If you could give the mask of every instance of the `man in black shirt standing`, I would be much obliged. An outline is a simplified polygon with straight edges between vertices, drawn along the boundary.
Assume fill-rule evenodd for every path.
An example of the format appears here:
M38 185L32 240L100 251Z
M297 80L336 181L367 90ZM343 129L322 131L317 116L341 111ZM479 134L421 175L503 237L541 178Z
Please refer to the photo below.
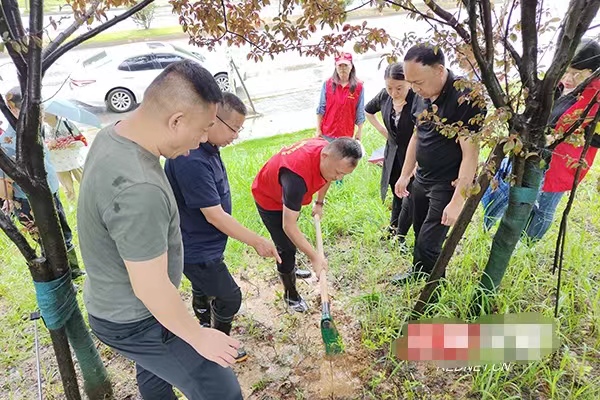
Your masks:
M486 111L481 100L470 99L468 89L456 89L455 82L461 80L445 67L445 59L442 50L428 45L415 45L405 54L404 63L405 76L417 95L413 104L412 114L415 119L415 131L408 147L401 175L395 186L395 192L400 197L406 197L411 174L417 164L418 167L411 193L414 203L413 225L416 237L412 271L394 276L392 283L403 284L415 278L423 277L430 274L439 255L449 227L453 225L461 212L465 199L464 194L473 182L478 164L479 146L472 136L481 129ZM447 135L453 129L442 129L450 125L462 130L460 135ZM465 128L471 133L466 135ZM432 114L440 118L433 119Z

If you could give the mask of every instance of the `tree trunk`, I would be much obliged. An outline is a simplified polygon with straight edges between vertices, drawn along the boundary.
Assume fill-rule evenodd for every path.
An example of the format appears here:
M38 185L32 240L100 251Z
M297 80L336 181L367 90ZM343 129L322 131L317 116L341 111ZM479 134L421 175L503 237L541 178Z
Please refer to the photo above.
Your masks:
M45 268L38 269L50 271L51 279L40 280L40 276L33 275L35 282L45 282L59 278L65 274L70 274L70 270L63 236L53 198L47 185L42 185L29 195L29 200L45 256ZM83 376L85 392L90 400L110 399L113 395L112 389L108 375L94 344L88 328L85 323L79 307L75 304L73 313L60 329L56 330L67 337L75 353ZM80 399L75 373L72 367L72 358L68 346L58 345L55 350L66 394L71 390L73 397L66 397L70 399ZM60 367L64 363L71 363L71 368ZM61 303L62 308L68 306ZM73 386L72 379L76 379ZM68 354L62 354L65 350ZM76 303L76 298L72 299ZM51 334L55 330L50 330Z
M488 261L480 281L479 287L470 307L470 317L480 316L482 312L487 314L491 312L491 307L488 296L493 295L500 284L504 275L514 250L528 221L532 209L538 195L544 172L540 165L540 157L535 156L525 159L521 157L515 157L525 165L520 185L511 186L509 194L509 204L498 229L494 237Z

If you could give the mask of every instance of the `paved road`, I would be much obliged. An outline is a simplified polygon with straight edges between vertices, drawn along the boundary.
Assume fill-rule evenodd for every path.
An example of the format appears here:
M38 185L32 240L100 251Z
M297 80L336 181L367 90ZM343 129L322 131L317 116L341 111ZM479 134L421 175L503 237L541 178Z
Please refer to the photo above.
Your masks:
M247 121L247 127L244 131L244 138L270 135L314 127L316 102L322 82L333 72L332 59L321 61L315 58L300 57L297 53L278 54L274 60L267 59L259 63L244 61L249 47L227 49L228 54L233 58L243 74L245 83L259 113L263 116ZM88 57L97 50L93 49L72 50L58 61L48 72L44 80L43 95L47 98L58 92L58 96L69 97L68 85L61 87L78 60ZM413 20L403 14L391 16L367 19L368 26L383 28L393 36L400 38L409 32L415 32L428 37L430 27L427 23ZM383 51L356 56L356 65L359 78L364 81L366 99L369 99L381 89L383 84L382 71L378 69L379 58ZM105 124L113 122L124 116L109 113L101 109L94 109ZM539 44L552 44L555 40L556 34L552 31L541 36ZM177 17L163 13L157 20L157 24L172 25L172 19ZM309 43L314 43L325 35L333 31L327 27L316 33ZM548 50L542 55L540 65L548 65L554 50ZM564 9L555 4L551 16L563 16ZM207 54L212 57L225 57L225 51L222 47L217 53ZM185 44L188 40L174 40L173 44ZM117 25L125 29L132 29L124 23ZM3 90L8 85L6 81L0 83ZM347 43L347 49L351 51L352 43ZM4 69L0 61L0 75ZM515 43L515 48L520 48L521 43Z

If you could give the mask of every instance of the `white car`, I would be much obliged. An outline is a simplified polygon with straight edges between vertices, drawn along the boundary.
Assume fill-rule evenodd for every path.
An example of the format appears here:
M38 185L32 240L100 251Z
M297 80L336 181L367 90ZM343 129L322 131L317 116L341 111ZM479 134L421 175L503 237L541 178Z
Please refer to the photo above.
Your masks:
M235 91L235 84L229 69L229 64L225 58L221 63L209 59L200 53L199 49L186 46L178 46L161 42L145 42L111 47L100 50L90 57L82 61L80 66L70 75L69 82L72 98L81 103L96 107L106 106L109 110L118 113L123 113L132 110L143 98L143 93L156 76L171 63L188 59L199 63L211 72L222 91Z

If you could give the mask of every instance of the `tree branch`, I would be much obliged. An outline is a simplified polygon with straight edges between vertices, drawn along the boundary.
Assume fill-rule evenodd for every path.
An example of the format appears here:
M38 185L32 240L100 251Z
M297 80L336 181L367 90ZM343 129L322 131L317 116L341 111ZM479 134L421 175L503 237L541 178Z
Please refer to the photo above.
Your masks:
M7 105L3 95L0 94L0 109L11 127L16 130L17 119Z
M43 51L42 55L42 59L46 59L48 55L55 51L61 44L81 27L85 21L91 17L96 11L102 0L94 0L90 6L81 17L77 18L76 16L72 24L66 29L62 32L52 41L49 44Z
M22 93L23 100L16 131L17 142L16 155L17 164L21 165L21 161L25 160L24 166L30 176L46 182L46 174L44 162L43 146L40 141L41 93L41 46L43 38L43 4L35 0L30 0L30 6L29 27L30 35L27 54L28 60L26 93Z
M8 33L8 39L4 40L5 46L16 68L18 77L21 87L24 87L27 66L25 60L25 58L21 52L16 50L13 44L18 42L20 44L25 35L18 7L18 3L13 0L2 0L1 7L2 17L0 17L0 31Z
M360 5L353 8L349 10L345 10L345 13L346 15L352 12L362 8L365 6L370 4L372 2L369 0L364 3L360 4Z
M11 30L15 34L15 38L21 38L25 36L25 32L21 17L19 8L17 0L2 0L2 7L4 11L4 14L7 20L8 25L12 28Z
M570 92L569 95L578 97L583 91L591 82L599 77L600 77L600 68L599 68L595 71L587 78Z
M532 92L534 87L538 80L537 75L537 61L538 39L538 34L536 26L536 20L537 0L521 0L521 18L523 54L521 67L523 68L522 83ZM527 77L524 81L523 77Z
M15 244L28 263L32 260L36 259L37 257L35 250L31 246L23 234L20 232L11 219L4 211L0 211L0 227L4 232L9 239Z
M553 91L558 81L563 75L579 44L584 33L598 11L600 6L600 2L592 0L573 0L567 14L569 16L565 21L559 33L558 42L555 54L552 60L543 80L542 89L544 93Z
M493 65L494 59L494 50L493 29L491 8L489 0L484 0L479 2L480 6L482 22L484 33L486 52L486 57L487 63Z
M506 23L505 33L503 43L505 48L511 55L520 74L523 70L522 63L522 59L514 47L509 41L509 32L510 22L512 18L512 14L516 6L516 0L513 0L508 16ZM523 79L523 75L521 75L521 79ZM507 91L508 94L508 88Z
M467 3L468 20L471 38L470 42L473 53L481 71L483 83L484 83L488 91L489 96L496 108L501 108L506 106L505 97L500 84L494 72L493 61L490 63L484 58L478 41L477 24L477 13L475 1L471 1Z
M453 14L447 11L442 8L433 0L428 0L424 2L433 12L445 21L452 27L453 27L460 36L468 43L471 41L469 33L467 31L454 16Z
M397 6L404 10L411 12L412 12L421 16L426 20L429 21L431 20L438 23L449 26L454 28L448 21L436 19L431 16L424 13L419 10L411 3L412 8L406 6L401 3L398 3L392 0L386 0L387 3Z
M0 170L6 175L16 182L22 187L26 187L28 185L21 185L21 182L27 180L27 176L20 170L14 160L9 157L0 145Z
M553 150L560 144L564 142L568 138L581 126L589 114L592 108L598 104L597 94L590 102L576 121L569 127L568 131L563 134L563 136L552 143L546 148ZM593 131L592 134L593 137Z
M553 58L541 84L537 97L542 102L552 103L553 99L553 93L559 80L565 72L568 65L572 59L583 35L600 8L600 1L596 0L572 0L564 23L559 34L558 44ZM583 84L578 86L578 90L582 91L584 87ZM586 86L591 79L585 82Z
M141 10L150 4L154 2L154 0L143 0L130 9L118 16L117 16L110 20L70 41L60 46L54 51L46 56L43 61L42 70L43 75L51 65L59 58L68 51L82 43L124 20Z

